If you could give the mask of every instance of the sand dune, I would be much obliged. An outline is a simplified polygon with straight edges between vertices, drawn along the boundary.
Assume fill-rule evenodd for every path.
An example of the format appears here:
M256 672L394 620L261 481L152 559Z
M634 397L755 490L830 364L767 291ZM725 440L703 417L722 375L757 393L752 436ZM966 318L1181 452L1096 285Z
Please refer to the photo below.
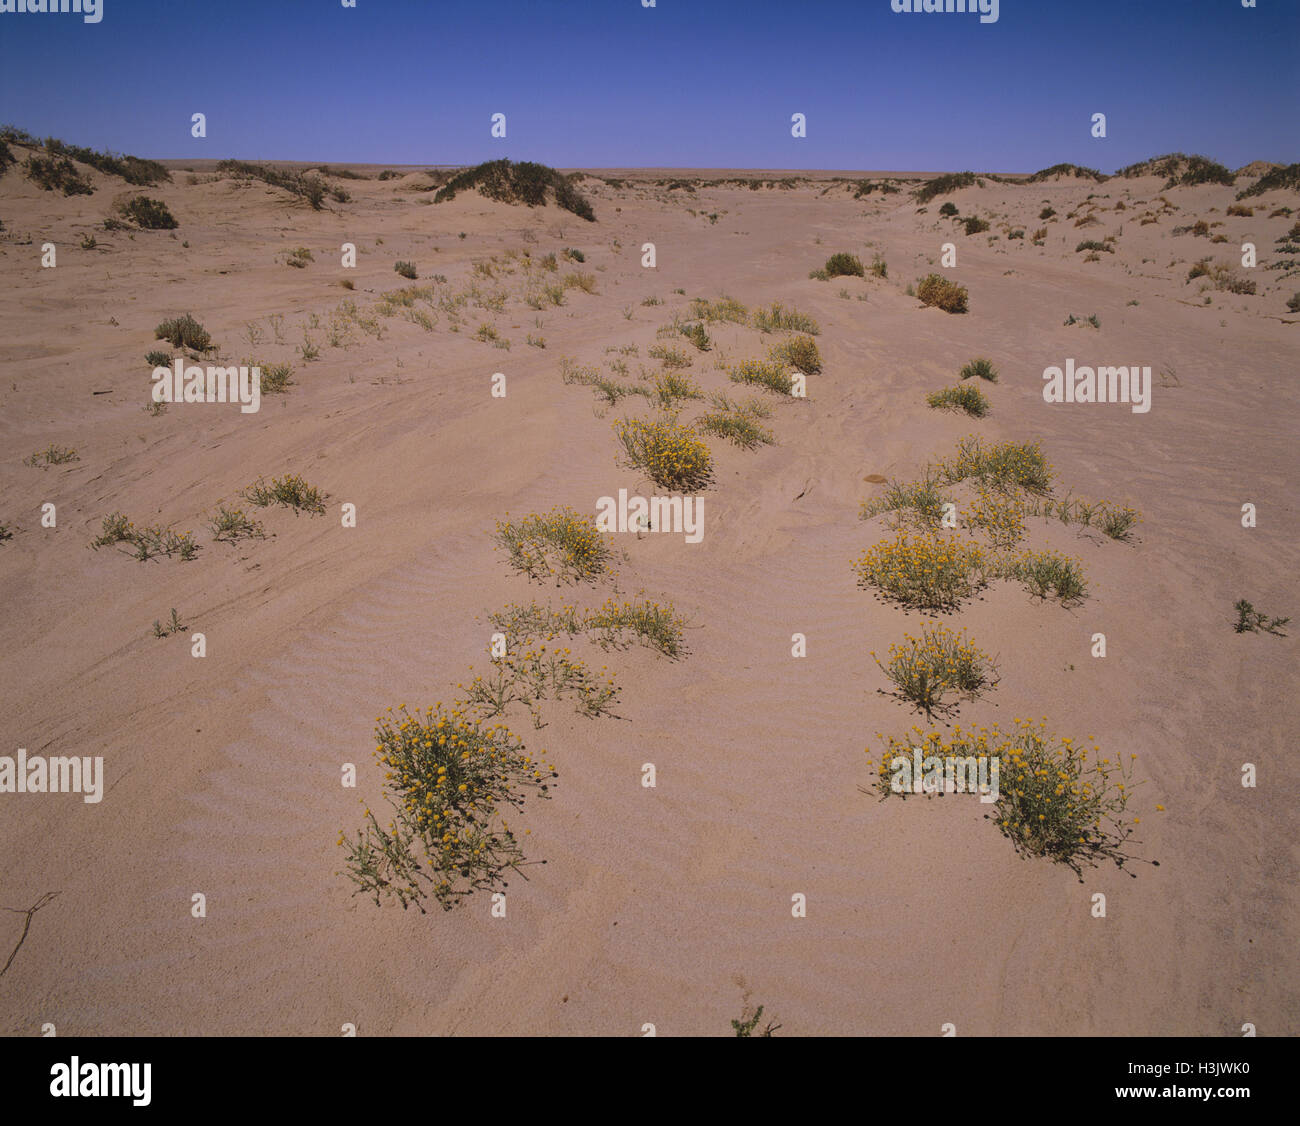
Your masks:
M336 181L352 198L316 211L282 190L190 164L147 193L180 220L175 232L102 229L113 202L140 193L88 168L94 195L45 193L12 168L0 180L1 495L13 536L1 544L0 753L103 755L107 791L98 805L73 795L0 795L0 907L24 909L54 890L0 985L0 1033L155 1034L396 1034L721 1034L752 998L790 1034L938 1034L1160 1035L1297 1034L1293 730L1298 722L1295 637L1232 631L1237 598L1283 616L1294 607L1298 316L1286 307L1300 282L1265 268L1300 207L1293 191L1252 198L1253 216L1229 216L1234 187L1165 187L1158 177L1025 183L989 179L918 206L911 188L854 199L854 181L907 173L798 174L793 187L708 186L706 179L796 177L793 173L608 170L579 180L598 221L461 194L435 205L424 174ZM1047 716L1053 729L1137 758L1135 863L1084 870L1019 856L973 799L877 800L864 748L919 721L872 660L922 619L859 588L850 561L889 533L883 519L858 520L873 475L911 480L968 434L1042 443L1065 493L1134 506L1144 516L1132 543L1034 516L1028 541L1081 559L1090 597L1072 609L998 581L947 620L999 658L998 688L959 709L962 725ZM493 918L487 891L427 915L353 895L336 841L384 791L372 730L384 708L447 701L488 662L489 614L512 602L599 604L614 593L670 601L690 622L684 659L572 644L619 679L616 717L586 718L555 704L538 732L520 710L506 722L551 753L559 786L521 815L531 864L509 879L507 918ZM618 461L613 421L649 410L643 398L603 406L590 388L562 382L561 362L659 372L647 349L692 300L726 295L752 308L779 301L817 319L823 367L802 401L770 396L775 443L749 452L710 438L716 464L699 545L671 535L617 535L617 578L557 591L510 571L491 538L497 520L655 487ZM155 325L188 311L206 326L225 361L291 362L295 383L247 416L230 404L178 404L147 414ZM257 479L296 472L331 495L324 517L265 510L266 540L213 543L205 515ZM1065 361L1152 366L1152 407L1044 403L1042 371ZM198 558L141 561L88 546L111 511L196 533ZM687 372L707 392L738 393L720 365L762 355L778 337L719 321ZM529 307L522 261L578 247L595 290L568 289L563 306ZM506 297L501 308L426 309L433 326L374 311L384 293L409 284ZM976 355L1000 369L985 419L930 409L925 400ZM906 294L952 242L971 311L951 316ZM837 250L888 261L888 277L809 278ZM1205 256L1258 283L1256 295L1206 290L1188 269ZM992 226L972 236L938 212L947 200ZM22 459L54 443L79 459L41 470ZM175 606L188 629L158 640L149 626ZM24 915L0 914L0 952L19 941ZM1076 243L1110 236L1114 249L1086 262ZM1260 269L1239 266L1246 240L1259 245ZM1242 763L1257 764L1258 788L1240 786ZM284 256L301 245L314 260L295 270ZM340 526L340 503L356 504L357 528ZM57 268L40 268L42 243L56 244ZM339 266L342 243L358 247L356 269ZM207 657L190 657L192 632L205 633ZM359 768L355 791L339 785L346 762ZM807 635L807 658L791 658L793 633ZM56 505L57 528L41 528L42 504ZM490 324L509 349L474 338Z

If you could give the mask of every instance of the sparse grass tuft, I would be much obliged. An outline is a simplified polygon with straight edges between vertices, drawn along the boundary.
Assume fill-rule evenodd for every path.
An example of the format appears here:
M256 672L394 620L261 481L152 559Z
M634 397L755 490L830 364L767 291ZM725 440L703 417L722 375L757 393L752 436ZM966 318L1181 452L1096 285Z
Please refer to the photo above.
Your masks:
M962 380L973 378L979 378L995 384L998 380L998 373L990 360L986 358L977 358L968 362L960 369L959 376Z
M928 405L934 408L953 410L961 410L975 417L984 417L990 409L990 402L977 386L968 384L960 385L929 394L927 398Z
M801 332L817 336L820 331L818 324L813 318L794 309L786 309L780 302L774 302L769 309L755 308L753 315L753 326L764 333L780 332Z

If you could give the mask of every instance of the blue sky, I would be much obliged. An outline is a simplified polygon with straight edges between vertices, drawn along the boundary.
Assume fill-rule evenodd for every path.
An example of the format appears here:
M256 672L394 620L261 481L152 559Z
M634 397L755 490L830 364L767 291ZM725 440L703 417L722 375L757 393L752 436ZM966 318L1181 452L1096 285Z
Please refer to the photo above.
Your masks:
M1064 160L1106 170L1168 151L1200 152L1235 167L1254 159L1300 160L1300 1L1262 0L1251 10L1236 0L1001 0L998 22L984 25L972 14L894 14L888 0L659 0L651 10L632 0L360 0L349 10L334 0L105 0L102 22L88 25L76 14L0 14L0 120L71 142L147 156L459 164L505 156L563 167L635 166L1030 171ZM792 138L789 119L795 111L807 115L807 138ZM1094 112L1107 113L1108 138L1089 136ZM490 116L507 114L507 139L490 137ZM207 138L190 137L190 115L207 115Z

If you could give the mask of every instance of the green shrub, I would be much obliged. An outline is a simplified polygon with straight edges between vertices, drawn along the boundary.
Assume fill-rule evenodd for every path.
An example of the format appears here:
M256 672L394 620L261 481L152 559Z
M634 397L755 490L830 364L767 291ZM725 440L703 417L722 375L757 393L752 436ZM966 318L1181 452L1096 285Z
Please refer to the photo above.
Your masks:
M1049 551L1026 553L1010 565L1009 574L1020 580L1033 595L1045 599L1053 595L1064 604L1078 603L1085 597L1087 588L1079 561L1066 558L1058 553Z
M261 477L252 485L243 491L242 495L252 503L260 507L265 507L275 504L294 509L295 514L300 511L315 514L324 514L327 495L310 485L300 475L286 475L280 478L273 478L269 485Z
M171 353L158 350L152 350L145 355L146 362L151 369L159 367L168 367L172 365L173 357Z
M165 320L159 324L155 330L155 339L166 340L177 348L187 348L197 352L207 352L215 348L210 336L200 323L188 313L182 316Z
M119 213L142 229L154 230L159 229L175 229L179 224L162 201L139 195L118 206Z
M977 417L982 417L987 414L990 406L989 402L976 385L962 384L955 387L944 389L926 396L928 405L934 408L964 411L968 414Z
M793 388L793 380L782 363L757 360L744 360L732 367L728 374L732 382L761 386L767 389L783 395L790 395Z
M1258 179L1255 184L1237 193L1236 198L1240 199L1260 195L1273 190L1300 190L1300 163L1293 163L1267 172Z
M828 277L845 276L865 276L864 268L860 260L852 254L841 252L833 255L826 262L824 269Z
M925 305L937 307L946 312L954 314L966 313L968 309L968 293L966 289L936 273L932 273L917 283L916 295Z
M1068 163L1060 163L1038 171L1027 178L1025 183L1035 183L1050 179L1059 175L1066 175L1100 182L1108 178L1097 170Z
M938 196L948 194L956 190L976 184L977 178L973 172L965 172L948 174L937 177L927 182L913 194L919 204L926 204Z
M979 378L989 382L998 382L998 373L991 361L986 358L977 358L968 362L960 369L959 376L962 380L973 378Z
M774 361L790 365L807 375L818 374L822 369L822 362L816 342L811 336L799 335L781 342L773 347L770 352L770 358Z
M745 324L749 319L749 311L741 302L725 296L715 300L696 298L692 299L689 314L691 319L712 322L727 322Z
M712 342L708 336L703 324L682 325L680 331L699 351L704 352L709 351L712 347Z
M400 260L395 263L394 268L395 272L404 277L413 280L418 277L416 268L410 261Z
M989 222L975 216L972 216L965 219L964 224L964 230L966 235L971 235L983 232L989 230Z
M52 444L44 450L37 451L24 460L24 464L35 467L49 468L49 466L64 464L81 460L76 450L71 448L61 449Z
M757 420L770 417L771 411L759 401L752 399L743 404L730 400L724 395L715 395L711 401L717 410L702 415L696 424L702 431L728 440L742 449L753 449L762 444L772 444L775 439L771 431L759 425Z
M774 302L769 309L757 308L753 314L753 325L762 332L767 333L778 331L803 332L813 335L819 334L820 330L816 320L793 309L786 309L780 302Z
M944 203L939 210L939 214L944 217L952 217L959 214L959 210L955 204L950 201Z
M60 160L32 156L25 162L24 169L28 178L43 190L62 191L65 196L93 194L93 185L79 174L75 166L66 158Z
M588 221L596 221L590 203L573 187L572 180L549 167L531 162L516 162L500 159L478 165L454 175L434 196L435 203L453 200L458 192L477 189L484 197L506 203L522 203L530 207L544 205L549 191L556 205L571 212Z

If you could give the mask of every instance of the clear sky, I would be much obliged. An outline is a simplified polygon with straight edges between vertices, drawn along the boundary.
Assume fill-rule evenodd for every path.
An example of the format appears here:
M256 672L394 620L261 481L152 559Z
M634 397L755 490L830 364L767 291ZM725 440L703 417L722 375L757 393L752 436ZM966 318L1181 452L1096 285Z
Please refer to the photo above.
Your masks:
M1252 10L1237 0L1000 0L997 22L981 24L978 15L893 13L890 0L659 0L652 9L635 0L361 0L352 9L332 0L103 0L103 18L92 25L76 14L0 13L0 119L42 136L149 157L467 164L503 156L564 167L638 166L1028 171L1066 160L1110 171L1169 150L1202 153L1235 168L1255 158L1294 163L1300 150L1300 0L1260 0ZM192 113L207 114L207 139L190 137ZM1091 115L1106 113L1108 138L1091 138ZM506 113L507 138L490 137L491 114ZM807 115L807 138L791 137L791 114Z

